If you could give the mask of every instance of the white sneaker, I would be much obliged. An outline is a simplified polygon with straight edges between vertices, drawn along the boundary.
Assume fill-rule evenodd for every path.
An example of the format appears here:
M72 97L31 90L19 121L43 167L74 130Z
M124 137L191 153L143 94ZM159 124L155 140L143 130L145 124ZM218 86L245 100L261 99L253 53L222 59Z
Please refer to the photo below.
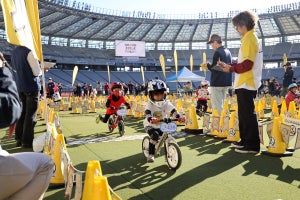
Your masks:
M147 162L154 162L154 155L149 155L147 159Z

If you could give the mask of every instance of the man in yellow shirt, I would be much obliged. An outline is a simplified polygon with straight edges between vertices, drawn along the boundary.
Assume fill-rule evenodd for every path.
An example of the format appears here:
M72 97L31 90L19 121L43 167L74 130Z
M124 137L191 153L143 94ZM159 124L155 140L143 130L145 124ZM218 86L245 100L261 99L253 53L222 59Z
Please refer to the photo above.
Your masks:
M258 89L261 83L263 60L263 53L258 38L254 32L254 28L257 23L258 19L257 15L250 11L243 11L238 14L232 19L232 23L239 34L242 36L241 41L241 45L238 56L238 62L236 63L226 64L222 62L217 63L222 66L225 72L235 72L234 88L237 96L238 110L239 128L241 141L232 143L232 146L235 147L235 151L239 153L259 153L260 149L260 144L258 126L257 118L256 116L254 102Z

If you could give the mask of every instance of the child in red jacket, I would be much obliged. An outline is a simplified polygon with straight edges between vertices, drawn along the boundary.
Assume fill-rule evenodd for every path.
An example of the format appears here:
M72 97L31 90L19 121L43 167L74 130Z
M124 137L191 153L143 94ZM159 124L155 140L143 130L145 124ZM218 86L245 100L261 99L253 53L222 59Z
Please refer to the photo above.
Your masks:
M126 102L126 101L122 93L123 89L123 87L121 83L117 82L113 82L110 89L111 93L108 97L107 99L106 106L106 113L104 117L101 116L101 113L96 119L96 123L99 123L100 120L105 123L107 123L108 120L111 114L116 114L117 111L122 104L125 104L127 109L130 109L130 104Z
M289 104L291 101L295 101L296 104L300 103L300 99L296 97L297 85L296 83L293 83L288 86L288 90L289 90L285 98L287 108L288 110Z

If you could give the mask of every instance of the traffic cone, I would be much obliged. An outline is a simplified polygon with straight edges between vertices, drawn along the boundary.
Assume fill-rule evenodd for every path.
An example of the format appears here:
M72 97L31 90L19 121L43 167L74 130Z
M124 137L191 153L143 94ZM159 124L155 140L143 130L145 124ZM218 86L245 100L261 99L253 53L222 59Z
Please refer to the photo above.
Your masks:
M96 113L95 106L95 100L91 100L91 108L89 112L90 113Z
M181 99L179 99L178 98L177 103L175 107L177 111L181 113L182 111L183 103Z
M229 99L225 99L224 101L223 110L224 110L226 115L230 115L229 107L228 100Z
M222 139L223 139L227 138L228 134L229 124L229 118L230 117L226 116L226 111L223 109L221 113L220 119L219 130L218 135L215 137Z
M83 192L82 199L83 200L91 200L93 199L94 181L95 176L102 176L102 170L100 164L101 163L97 160L92 160L88 162L87 166L85 179Z
M71 105L72 110L71 114L79 114L79 112L77 108L77 106L75 102L72 102Z
M279 115L278 107L277 102L278 101L274 100L272 102L272 108L271 119L275 118L273 117L278 117Z
M197 119L196 110L194 106L190 106L188 109L188 116L185 127L185 131L186 133L197 134L203 134L203 129L199 129L198 121Z
M282 118L286 115L287 109L286 103L285 100L282 100L281 103L280 115Z
M110 200L112 199L111 196L107 179L108 178L104 176L94 177L93 192L92 191L93 198L92 196L91 200Z
M284 142L282 136L280 128L280 121L279 117L275 117L273 121L273 124L271 133L269 137L269 146L267 147L268 149L264 151L262 151L262 154L270 155L275 156L289 156L293 155L293 153L288 151L286 151L287 146Z
M212 117L212 121L211 132L209 133L207 133L207 135L212 136L217 136L219 134L219 130L220 118L218 114L218 111L217 110L213 110Z
M264 105L262 104L264 104L262 100L258 102L258 114L257 112L259 119L263 119L264 117Z
M54 176L51 178L50 183L50 187L55 186L64 186L64 178L61 166L61 148L66 148L66 144L65 143L63 134L57 134L57 135L55 139L54 150L54 154L51 155L51 157L53 161L55 164L55 169Z
M296 108L295 101L291 101L289 104L287 116L288 117L296 118Z
M236 142L240 140L240 134L238 126L238 118L236 116L236 112L231 112L230 117L229 124L229 128L227 138L222 141L225 142Z

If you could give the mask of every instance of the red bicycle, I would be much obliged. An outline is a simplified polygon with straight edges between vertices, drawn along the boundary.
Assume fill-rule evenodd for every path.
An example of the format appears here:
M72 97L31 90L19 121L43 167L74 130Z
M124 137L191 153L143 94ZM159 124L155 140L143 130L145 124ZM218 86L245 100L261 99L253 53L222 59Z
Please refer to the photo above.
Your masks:
M111 115L108 121L108 126L109 132L113 132L114 129L118 127L118 129L120 136L123 136L125 132L124 126L125 128L124 122L124 118L123 116L127 115L127 110L124 108L119 108L116 114Z

